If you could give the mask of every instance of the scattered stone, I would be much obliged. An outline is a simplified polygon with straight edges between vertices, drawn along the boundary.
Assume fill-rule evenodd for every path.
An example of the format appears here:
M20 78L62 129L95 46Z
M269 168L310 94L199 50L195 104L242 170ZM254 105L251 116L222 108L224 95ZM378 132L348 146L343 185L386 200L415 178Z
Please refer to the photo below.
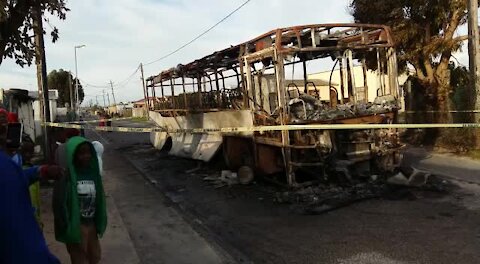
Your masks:
M411 186L417 187L424 186L427 182L431 174L428 172L416 169L417 168L413 168L413 171L408 180L408 185Z
M216 175L208 175L202 178L205 181L211 182L215 189L220 188L227 186L231 186L239 183L237 173L232 172L227 170L223 170L222 172L221 170L220 176Z
M237 174L238 174L238 180L240 183L241 184L246 185L251 183L254 179L254 172L252 168L248 166L243 166L241 167L240 167Z
M389 184L396 185L407 186L409 185L408 181L409 182L408 178L401 172L400 172L395 175L389 178L388 178L386 182Z

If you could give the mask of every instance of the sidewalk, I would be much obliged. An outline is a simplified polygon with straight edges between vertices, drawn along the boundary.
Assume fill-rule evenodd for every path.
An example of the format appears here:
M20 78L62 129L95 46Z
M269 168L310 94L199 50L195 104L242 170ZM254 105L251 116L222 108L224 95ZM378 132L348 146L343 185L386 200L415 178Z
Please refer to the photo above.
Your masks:
M439 154L428 151L422 148L410 148L405 153L403 162L404 166L412 166L418 169L430 171L433 174L465 181L480 184L480 161L473 160L469 158L456 156L452 154Z
M142 263L207 263L231 263L230 257L221 249L213 245L193 229L189 223L170 204L152 184L146 181L143 177L118 151L113 151L113 145L109 145L109 152L104 155L105 170L109 172L109 179L112 183L110 193L113 197L127 229L128 229L133 243Z
M107 196L108 224L104 237L100 241L102 249L102 258L101 263L108 264L135 264L140 262L132 242L114 201L111 195L112 181L110 180L109 173L106 173L104 183ZM41 192L42 207L41 210L42 221L44 225L43 231L49 247L52 253L60 259L61 263L70 263L69 255L64 244L56 241L54 236L53 215L51 208L51 202L52 188L43 188Z

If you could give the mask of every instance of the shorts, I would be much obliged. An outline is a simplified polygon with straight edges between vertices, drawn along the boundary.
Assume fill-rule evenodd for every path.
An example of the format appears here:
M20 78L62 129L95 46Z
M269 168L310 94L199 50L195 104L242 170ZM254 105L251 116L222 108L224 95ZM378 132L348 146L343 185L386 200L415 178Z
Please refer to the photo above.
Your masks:
M81 233L81 243L75 243L67 244L67 249L70 255L71 263L74 264L95 264L100 262L101 256L101 249L94 222L89 223L83 223L80 225Z

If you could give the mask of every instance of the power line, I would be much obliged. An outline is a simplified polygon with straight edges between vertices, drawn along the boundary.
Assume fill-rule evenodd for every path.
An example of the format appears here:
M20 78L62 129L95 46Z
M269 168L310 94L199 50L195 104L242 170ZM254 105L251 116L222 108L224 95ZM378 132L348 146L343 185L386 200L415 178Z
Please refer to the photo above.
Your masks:
M138 65L134 72L125 79L121 81L116 84L114 84L114 87L124 85L121 83L125 83L125 84L129 82L139 70L140 69L140 65L139 67ZM108 85L107 87L109 87Z
M167 58L183 49L202 37L208 33L226 20L242 8L252 0L246 0L242 4L232 11L219 21L209 28L194 38L178 48L162 57L153 61L143 64L144 66L153 64ZM114 88L120 89L126 86L132 79L139 70L141 66L138 66L131 75L130 75L125 79L113 85ZM111 88L113 86L105 85L100 85L92 84L88 83L83 80L79 79L85 86L101 89Z
M97 88L101 89L108 88L108 86L106 85L96 85L90 84L81 79L79 79L82 85L82 86L89 87Z
M125 79L118 83L113 85L114 87L118 87L123 86L129 83L131 80L139 70L139 67L137 67L134 72ZM82 79L79 79L81 82L83 84L87 87L99 88L100 89L111 88L111 86L107 84L106 85L102 85L92 84L88 83Z
M191 44L212 30L230 17L251 1L252 0L247 0L234 10L215 24L194 38L188 42L171 52L153 61L144 64L142 65L147 66L160 61L167 58L183 49Z

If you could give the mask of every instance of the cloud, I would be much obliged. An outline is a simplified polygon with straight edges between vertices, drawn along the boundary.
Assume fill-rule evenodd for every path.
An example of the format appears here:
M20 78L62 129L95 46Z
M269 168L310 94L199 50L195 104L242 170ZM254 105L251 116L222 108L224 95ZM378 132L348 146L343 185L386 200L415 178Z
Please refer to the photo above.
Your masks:
M86 47L78 50L78 70L80 79L90 84L106 86L111 79L116 84L129 77L140 63L154 60L174 50L214 24L241 4L244 0L225 1L213 0L85 0L81 1L69 1L70 11L65 22L52 19L51 23L60 29L60 40L53 44L46 40L47 62L48 71L61 68L74 72L74 45L86 44ZM327 1L323 0L253 0L243 8L219 26L180 52L160 62L151 65L145 68L145 75L150 76L180 63L186 63L223 48L243 42L275 28L304 24L338 22L351 22L347 7L350 0ZM11 61L5 60L0 67L0 87L7 88L13 87L31 89L36 89L36 71L35 66L23 69L16 65ZM143 97L139 72L127 84L117 89L116 95L117 101L133 100ZM102 93L102 89L86 86L86 94L91 97Z

